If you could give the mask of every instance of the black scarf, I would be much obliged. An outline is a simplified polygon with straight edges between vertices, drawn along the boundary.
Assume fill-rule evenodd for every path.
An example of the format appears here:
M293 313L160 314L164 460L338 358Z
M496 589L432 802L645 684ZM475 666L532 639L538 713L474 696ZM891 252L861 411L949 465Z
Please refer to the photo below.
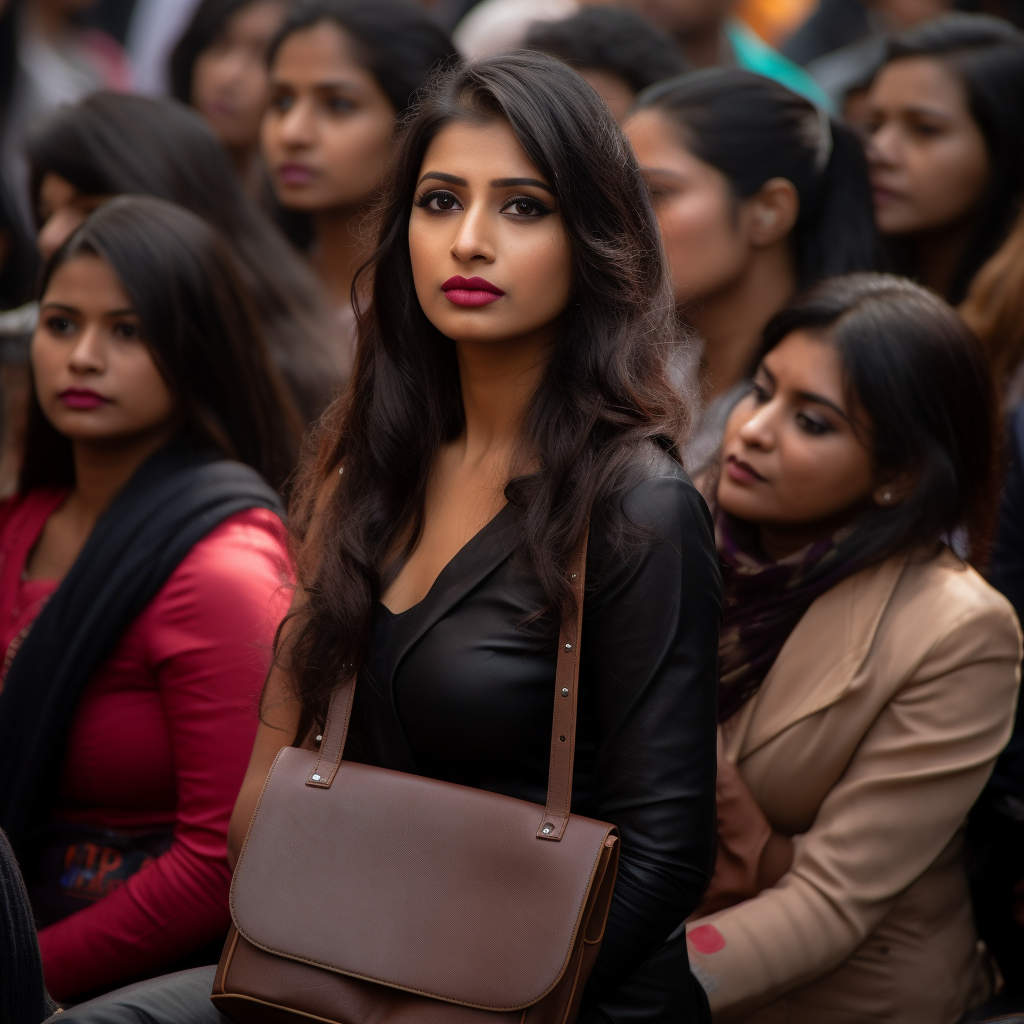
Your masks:
M0 824L24 867L38 829L46 821L61 774L69 729L83 689L127 628L153 598L194 545L225 519L243 510L262 506L284 517L280 499L253 469L215 454L171 444L143 464L97 522L77 560L43 609L11 664L0 697Z

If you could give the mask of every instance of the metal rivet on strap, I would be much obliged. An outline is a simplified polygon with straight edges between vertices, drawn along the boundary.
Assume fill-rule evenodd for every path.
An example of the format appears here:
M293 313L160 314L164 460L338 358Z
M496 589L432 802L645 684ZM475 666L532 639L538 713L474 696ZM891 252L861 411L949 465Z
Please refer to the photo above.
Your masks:
M569 642L565 644L565 649L566 651L570 651L572 650L572 646Z
M312 781L317 781L315 782L321 781L321 776L318 774L313 774L311 777Z
M542 834L546 835L551 834L555 827L549 824L545 824L542 829Z
M561 691L561 695L564 697L569 695L569 689L563 687Z
M559 737L559 739L561 742L565 742L566 737L563 735Z
M317 735L315 738L315 742L320 743L321 743L323 738L322 735Z
M576 579L577 578L577 574L576 573L572 573L570 578L572 579Z

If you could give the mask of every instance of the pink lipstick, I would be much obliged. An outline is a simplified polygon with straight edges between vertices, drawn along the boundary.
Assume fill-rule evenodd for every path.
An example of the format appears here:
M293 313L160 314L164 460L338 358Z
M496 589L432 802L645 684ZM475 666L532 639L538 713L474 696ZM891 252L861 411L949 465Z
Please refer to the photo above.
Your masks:
M726 474L737 483L748 484L759 481L764 482L765 478L744 461L730 454L726 461Z
M314 171L306 165L295 162L281 164L277 169L277 173L282 183L287 186L298 187L307 185L314 179Z
M495 301L505 294L503 290L480 277L466 278L457 275L450 278L441 285L441 289L448 300L457 305L467 307L479 307Z
M93 410L111 401L91 389L81 388L68 388L61 392L58 396L67 408L78 410Z

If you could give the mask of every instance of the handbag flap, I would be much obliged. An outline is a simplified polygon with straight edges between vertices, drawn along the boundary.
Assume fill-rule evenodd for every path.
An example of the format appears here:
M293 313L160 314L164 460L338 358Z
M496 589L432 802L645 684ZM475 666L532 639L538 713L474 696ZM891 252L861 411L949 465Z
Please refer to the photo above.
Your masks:
M343 760L329 789L304 785L317 760L317 752L285 747L270 773L232 882L231 911L236 927L249 942L271 952L345 974L455 1003L499 1011L521 1009L539 1000L558 982L569 959L594 875L612 826L572 814L559 843L537 838L537 824L543 812L539 805L487 792Z

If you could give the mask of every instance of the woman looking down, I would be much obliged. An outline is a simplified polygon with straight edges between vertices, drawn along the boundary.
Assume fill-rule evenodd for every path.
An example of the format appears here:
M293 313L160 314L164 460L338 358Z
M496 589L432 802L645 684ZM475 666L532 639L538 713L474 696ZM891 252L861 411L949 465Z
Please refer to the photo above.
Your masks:
M993 387L979 346L952 310L932 294L901 278L853 275L826 283L772 321L751 391L733 410L726 429L718 487L718 541L728 598L720 645L719 716L723 743L719 783L720 850L715 881L688 930L695 971L708 992L716 1021L830 1023L879 1020L952 1024L987 995L988 975L978 951L962 854L962 826L1012 728L1020 658L1019 630L1011 606L950 547L983 559L995 483Z

